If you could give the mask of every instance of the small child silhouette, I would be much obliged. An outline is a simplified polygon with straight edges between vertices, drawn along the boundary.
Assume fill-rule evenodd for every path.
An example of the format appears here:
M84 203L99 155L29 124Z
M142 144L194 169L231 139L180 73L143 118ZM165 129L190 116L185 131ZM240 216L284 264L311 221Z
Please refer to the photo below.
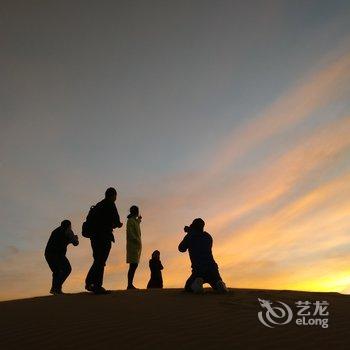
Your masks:
M157 249L152 253L152 257L149 261L149 265L151 272L151 277L147 285L147 289L158 288L163 288L163 284L162 273L161 271L163 268L162 264L160 260L160 253Z

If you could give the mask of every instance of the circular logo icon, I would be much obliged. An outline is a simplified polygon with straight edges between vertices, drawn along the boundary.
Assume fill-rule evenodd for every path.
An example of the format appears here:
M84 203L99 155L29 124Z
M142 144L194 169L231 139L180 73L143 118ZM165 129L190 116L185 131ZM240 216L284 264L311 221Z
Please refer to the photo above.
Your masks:
M291 321L293 317L293 313L290 307L286 304L280 301L275 302L271 302L271 301L258 298L260 304L263 310L263 311L258 312L258 317L260 322L267 327L272 328L277 325L283 325L287 324Z

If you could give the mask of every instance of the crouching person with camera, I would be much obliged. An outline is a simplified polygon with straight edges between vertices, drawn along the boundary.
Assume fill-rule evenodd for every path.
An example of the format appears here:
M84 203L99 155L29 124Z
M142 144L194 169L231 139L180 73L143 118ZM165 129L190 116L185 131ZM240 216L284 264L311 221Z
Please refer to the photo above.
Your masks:
M213 241L211 235L204 231L205 222L202 219L198 218L193 221L191 225L184 228L186 235L180 244L178 248L180 252L186 252L188 249L192 267L192 273L185 285L185 291L198 294L204 292L203 285L204 283L208 283L213 289L221 293L225 293L228 291L224 282L223 282L218 269L218 266L213 257L212 252L212 247Z
M63 294L62 289L63 284L70 274L72 269L69 261L66 256L67 250L67 245L72 244L75 246L79 245L78 236L73 233L71 223L69 220L63 220L60 225L51 234L45 249L45 258L52 272L52 284L50 294L56 295Z

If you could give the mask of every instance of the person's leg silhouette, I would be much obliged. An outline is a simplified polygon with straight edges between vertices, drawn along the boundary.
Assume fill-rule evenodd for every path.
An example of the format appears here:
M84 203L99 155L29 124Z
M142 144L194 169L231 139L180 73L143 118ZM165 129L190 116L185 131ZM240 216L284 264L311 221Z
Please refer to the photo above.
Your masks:
M70 274L72 270L69 260L65 256L61 258L60 265L60 273L58 279L58 285L60 290L61 290L64 283Z
M134 287L133 282L134 277L136 269L137 269L138 265L137 263L131 263L129 264L128 277L128 284L127 289L136 289L136 287Z
M93 252L93 256L94 260L86 278L86 289L91 291L95 291L102 288L103 282L104 269L110 252L111 246L111 242L102 240L91 239L91 244Z
M207 284L208 282L213 289L214 290L221 293L225 293L228 291L226 286L221 277L217 266L214 266L209 269L206 276Z
M50 292L52 294L62 294L62 286L65 281L71 272L71 266L68 259L64 256L54 254L46 255L46 259L50 268L52 272L52 286Z
M204 292L203 286L204 280L201 274L199 274L196 272L192 271L192 272L191 276L187 279L185 286L185 291L197 294L200 294Z

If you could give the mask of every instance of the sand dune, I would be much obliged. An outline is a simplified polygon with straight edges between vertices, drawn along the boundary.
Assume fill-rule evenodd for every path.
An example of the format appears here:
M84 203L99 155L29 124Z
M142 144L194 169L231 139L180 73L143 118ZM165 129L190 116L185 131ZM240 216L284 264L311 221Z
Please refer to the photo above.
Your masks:
M117 291L105 296L96 296L85 293L53 297L41 297L3 302L0 303L0 349L6 350L19 349L82 349L86 350L100 349L226 349L350 349L349 331L350 321L350 296L333 293L314 293L306 292L233 289L226 295L218 295L209 291L203 295L190 295L176 289L148 291ZM294 323L268 328L259 322L257 315L261 308L257 298L282 301L290 305L299 300L319 301L326 300L330 303L329 328L317 326L299 326Z

